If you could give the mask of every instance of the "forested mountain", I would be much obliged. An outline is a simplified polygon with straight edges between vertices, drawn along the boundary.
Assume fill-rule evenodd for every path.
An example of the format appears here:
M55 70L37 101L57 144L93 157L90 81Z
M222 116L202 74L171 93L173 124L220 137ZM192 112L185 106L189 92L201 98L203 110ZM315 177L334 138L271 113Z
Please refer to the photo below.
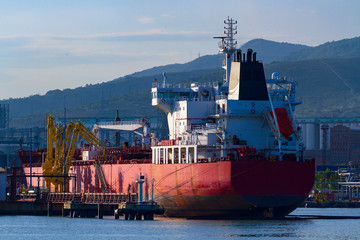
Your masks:
M308 46L296 44L284 43L280 43L272 41L261 39L254 39L242 45L240 48L244 53L250 48L256 51L260 60L264 63L269 63L273 61L277 60L289 54L297 51L301 49L305 49L309 48ZM170 64L165 66L161 66L155 67L139 72L134 73L128 76L137 77L156 75L164 72L168 73L173 72L187 72L195 70L209 69L214 68L221 68L222 66L224 57L223 54L218 54L214 55L208 55L200 57L194 60L187 63L181 64Z
M360 117L360 83L359 79L360 73L360 58L347 58L345 59L315 59L293 62L277 62L265 66L265 71L268 76L275 71L282 75L287 76L297 82L297 89L296 96L301 98L303 103L296 108L295 115L298 117Z
M157 67L99 84L88 85L74 89L58 90L52 90L43 95L37 95L24 98L2 100L0 104L10 104L10 127L44 126L46 113L54 113L61 117L66 106L67 117L71 118L90 117L115 117L116 110L120 110L120 115L125 117L147 117L162 114L155 108L151 107L151 100L150 89L154 80L162 81L162 73L167 72L168 82L221 82L224 74L221 67L223 56L219 55L208 55L184 64L173 64ZM252 40L241 47L245 52L248 47L258 52L258 59L265 59L263 63L272 62L264 65L267 78L275 71L281 75L285 75L298 82L297 96L303 99L303 104L298 107L295 113L299 117L349 117L360 116L359 104L360 100L360 81L359 83L360 70L359 37L325 44L313 48L302 45L283 43L278 43L260 39ZM295 61L284 61L286 53L289 60L294 59L307 59Z
M332 58L345 58L360 57L360 37L355 37L357 38L346 39L338 41L328 42L324 44L320 45L316 47L304 48L298 51L293 52L285 56L280 59L282 61L296 61L309 59Z
M296 44L284 43L283 41L282 43L261 39L255 39L248 42L241 46L241 51L245 52L250 48L257 52L257 58L263 62L264 63L270 63L274 61L278 60L292 53L302 50L310 49L310 47L304 45Z

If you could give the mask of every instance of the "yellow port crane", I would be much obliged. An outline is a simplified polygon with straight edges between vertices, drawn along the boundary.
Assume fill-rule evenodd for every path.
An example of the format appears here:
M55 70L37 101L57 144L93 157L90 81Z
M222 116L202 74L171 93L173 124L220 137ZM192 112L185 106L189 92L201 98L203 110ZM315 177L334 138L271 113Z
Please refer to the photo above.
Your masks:
M49 114L47 122L47 152L45 161L42 166L44 175L48 175L50 177L45 177L46 185L49 190L51 183L55 186L55 191L60 191L67 190L68 180L66 180L64 187L64 177L57 177L60 176L68 176L69 171L75 150L76 145L79 135L91 145L93 145L99 152L99 158L104 156L105 149L100 140L79 121L73 122L69 122L66 127L65 135L63 138L63 126L55 124L55 117ZM107 184L100 163L99 159L96 159L94 163L101 185L102 191L105 192L109 192ZM65 170L64 167L64 162L65 164Z

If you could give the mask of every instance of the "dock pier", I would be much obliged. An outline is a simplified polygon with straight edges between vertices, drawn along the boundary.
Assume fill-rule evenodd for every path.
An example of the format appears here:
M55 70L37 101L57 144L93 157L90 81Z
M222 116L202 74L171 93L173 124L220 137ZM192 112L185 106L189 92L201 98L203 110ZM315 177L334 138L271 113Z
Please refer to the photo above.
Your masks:
M122 215L124 220L154 220L154 214L163 214L164 210L159 205L152 201L139 203L138 200L138 195L135 193L128 194L122 193L87 193L83 194L79 193L49 193L35 199L31 199L14 201L0 201L0 215L27 215L50 216L54 216L90 218L97 218L101 219L105 216L114 216L115 219L119 219Z
M166 211L153 201L154 197L154 183L155 179L152 179L152 201L143 201L143 192L144 176L140 173L139 179L135 181L138 185L138 193L131 193L131 185L129 184L128 193L108 193L108 191L103 191L106 193L78 193L74 192L54 193L40 192L38 186L38 193L24 194L16 194L16 180L17 176L27 177L29 175L17 175L17 167L13 167L13 174L7 177L11 177L11 193L8 200L0 201L0 215L28 215L51 216L76 217L97 217L101 219L105 216L114 216L115 219L119 219L123 215L125 220L154 220L154 214L162 214ZM40 175L33 174L31 177L44 177L41 173ZM58 175L57 177L62 177L62 175Z
M117 209L115 211L115 219L119 219L119 216L122 215L124 216L124 220L153 220L154 218L154 214L162 214L165 212L164 209L159 206L156 202L150 201L148 202L134 203L130 202L126 202L119 204Z
M114 215L113 213L115 205L107 204L109 205L99 204L89 204L75 203L69 202L63 204L62 216L65 217L69 217L74 218L78 217L89 218L93 218L97 217L101 220L105 214L105 216Z

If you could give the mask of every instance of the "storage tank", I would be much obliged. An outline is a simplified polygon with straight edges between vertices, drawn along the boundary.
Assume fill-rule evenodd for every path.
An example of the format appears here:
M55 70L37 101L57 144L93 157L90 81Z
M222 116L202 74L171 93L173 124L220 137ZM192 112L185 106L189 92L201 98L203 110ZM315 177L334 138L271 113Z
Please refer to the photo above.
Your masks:
M6 198L6 173L5 169L0 167L0 200L5 200Z
M315 123L306 123L305 126L306 129L305 134L305 144L306 150L314 150L315 148Z

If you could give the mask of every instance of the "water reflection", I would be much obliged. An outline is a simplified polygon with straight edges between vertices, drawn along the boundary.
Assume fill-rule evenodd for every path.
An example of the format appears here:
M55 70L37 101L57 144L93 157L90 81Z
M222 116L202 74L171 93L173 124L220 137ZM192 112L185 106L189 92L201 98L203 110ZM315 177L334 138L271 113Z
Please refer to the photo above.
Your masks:
M58 217L10 216L0 216L0 230L2 233L0 239L18 239L25 238L30 240L43 238L56 239L75 239L79 240L100 239L119 239L121 238L132 239L204 239L208 240L213 239L245 238L254 239L326 239L356 239L360 234L360 221L351 219L345 220L329 220L321 219L299 220L251 220L247 221L243 220L233 220L229 221L219 220L210 221L204 220L191 220L181 219L159 218L154 221L125 221L109 219L75 219ZM360 209L298 209L293 214L299 215L314 215L318 214L339 216L344 215L360 216Z

